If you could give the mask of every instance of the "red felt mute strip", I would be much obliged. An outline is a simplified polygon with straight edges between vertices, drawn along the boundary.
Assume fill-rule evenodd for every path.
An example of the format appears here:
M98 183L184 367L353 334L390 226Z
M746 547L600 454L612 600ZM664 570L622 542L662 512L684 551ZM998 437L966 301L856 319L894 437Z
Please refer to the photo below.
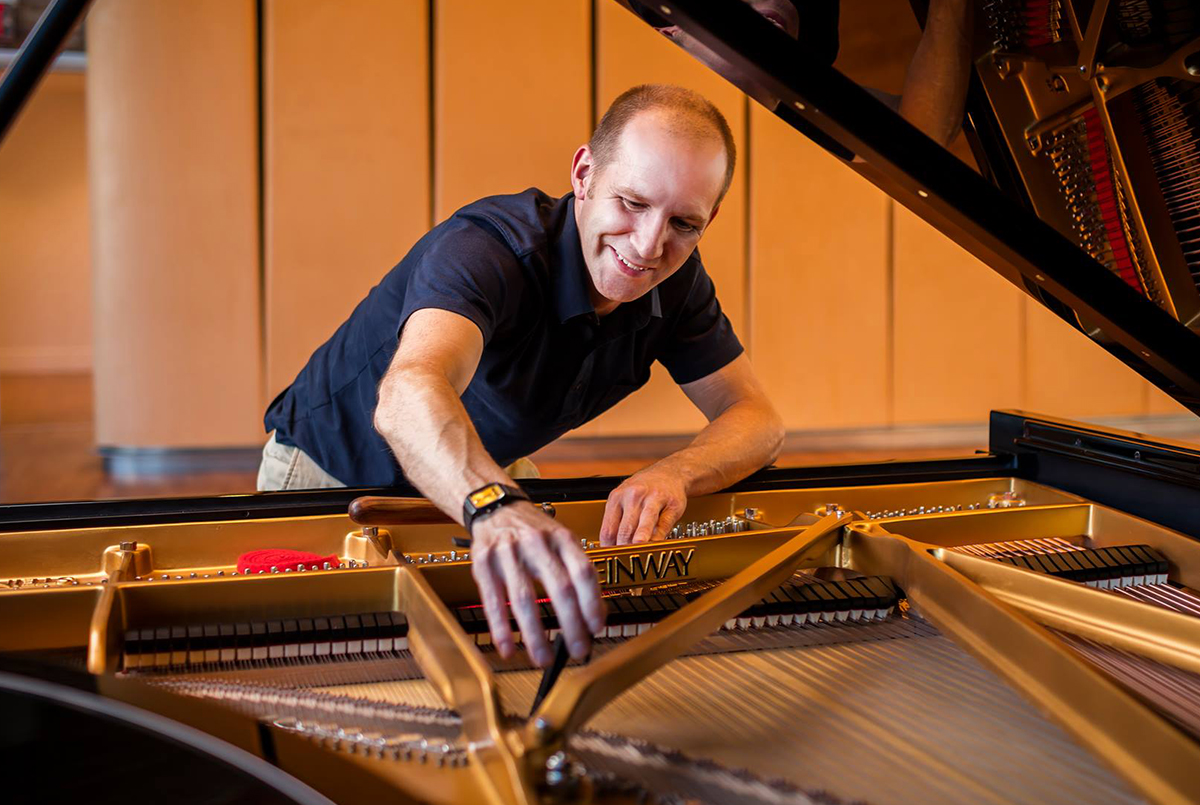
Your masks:
M259 573L282 572L286 570L298 571L302 565L307 570L322 570L327 562L331 568L339 566L340 558L335 554L323 556L315 553L284 549L264 549L247 552L239 557L237 565L238 572L248 576Z

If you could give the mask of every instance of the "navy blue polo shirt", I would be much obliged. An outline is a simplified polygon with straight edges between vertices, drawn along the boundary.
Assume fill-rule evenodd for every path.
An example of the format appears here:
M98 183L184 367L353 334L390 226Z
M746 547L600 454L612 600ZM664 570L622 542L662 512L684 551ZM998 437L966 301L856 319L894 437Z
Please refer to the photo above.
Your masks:
M385 440L372 428L378 385L396 350L400 332L411 313L429 307L461 314L479 327L485 341L479 366L461 399L490 455L502 466L531 453L595 417L647 382L653 362L660 361L679 385L698 380L727 365L743 350L716 298L714 287L695 251L678 271L640 298L598 318L589 295L590 284L575 222L573 195L556 199L532 188L519 194L486 198L465 207L425 235L367 296L269 407L264 422L280 443L300 447L331 475L349 486L391 486L405 479Z

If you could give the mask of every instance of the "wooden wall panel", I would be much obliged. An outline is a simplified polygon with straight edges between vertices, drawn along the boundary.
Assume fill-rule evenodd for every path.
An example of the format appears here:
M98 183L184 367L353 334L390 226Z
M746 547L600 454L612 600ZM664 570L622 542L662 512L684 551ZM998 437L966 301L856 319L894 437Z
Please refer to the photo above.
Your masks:
M267 402L291 381L315 349L329 337L365 295L430 227L428 17L426 0L349 0L338 4L335 14L325 5L287 0L268 0L264 14L265 308Z
M1196 416L1193 412L1151 384L1146 383L1147 391L1147 413L1154 415L1167 415Z
M991 408L1021 407L1023 367L1022 332L1022 292L899 204L894 208L894 379L896 423L985 422Z
M597 0L596 120L620 93L642 83L672 83L696 90L717 105L731 126L739 154L735 178L718 216L699 244L706 268L715 283L721 305L744 342L748 334L745 322L747 152L745 95L611 0ZM606 414L575 432L587 436L696 432L706 421L661 368L657 366L650 383Z
M86 157L84 76L77 74L50 74L43 80L0 148L0 255L4 261L0 273L0 372L38 372L91 371L92 326L88 191Z
M199 447L257 443L261 440L262 391L259 274L256 10L254 0L195 0L184 4L155 0L108 0L95 6L89 17L88 126L95 289L95 351L96 439L100 444L145 447Z
M890 200L844 164L755 103L751 116L750 216L751 268L751 341L758 370L789 431L887 424L890 419L888 344L889 332L888 264Z
M590 135L590 97L591 21L590 0L525 0L517 4L489 0L441 0L435 7L435 156L434 199L435 219L440 221L465 204L487 195L516 192L535 185L554 196L568 191L572 154Z
M1026 297L1026 363L1028 374L1025 408L1031 411L1069 418L1145 414L1147 409L1147 384L1132 370L1082 333L1032 299Z
M698 432L706 423L705 417L695 408L661 365L654 364L650 381L642 388L594 420L573 431L566 437L617 437L689 434Z

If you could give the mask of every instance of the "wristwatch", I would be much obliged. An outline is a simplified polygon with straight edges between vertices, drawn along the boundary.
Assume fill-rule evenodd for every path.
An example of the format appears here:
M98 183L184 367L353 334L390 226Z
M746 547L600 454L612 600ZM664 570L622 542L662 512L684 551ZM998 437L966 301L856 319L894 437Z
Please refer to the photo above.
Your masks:
M466 495L463 508L463 523L470 535L474 523L485 516L506 505L521 501L530 501L529 497L519 488L498 483L490 483Z

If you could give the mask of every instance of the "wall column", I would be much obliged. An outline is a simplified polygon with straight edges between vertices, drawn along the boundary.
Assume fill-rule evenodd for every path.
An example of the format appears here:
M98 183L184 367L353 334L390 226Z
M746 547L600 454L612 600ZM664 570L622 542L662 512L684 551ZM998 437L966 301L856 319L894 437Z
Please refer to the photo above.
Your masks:
M155 0L98 0L90 14L87 117L94 270L95 436L101 448L210 448L261 444L262 389L257 30L255 0L193 0L185 4Z

